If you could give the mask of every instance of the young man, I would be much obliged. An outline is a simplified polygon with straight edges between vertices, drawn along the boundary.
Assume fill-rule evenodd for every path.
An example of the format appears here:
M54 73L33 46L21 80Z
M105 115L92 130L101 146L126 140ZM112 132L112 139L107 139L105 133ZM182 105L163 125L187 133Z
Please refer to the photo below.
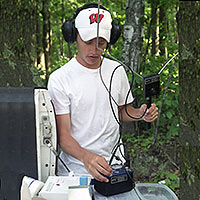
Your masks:
M111 152L119 139L119 126L116 120L130 121L135 121L127 115L125 111L125 101L129 88L129 83L125 71L121 65L119 68L119 63L106 58L102 58L102 52L97 47L97 18L98 8L87 8L80 11L75 18L75 26L77 30L77 42L78 54L66 64L51 74L48 85L48 89L52 99L55 108L58 134L59 143L62 150L61 157L69 168L76 174L89 174L97 180L106 182L109 180L103 175L112 176L112 170L108 163L111 156ZM106 10L100 8L98 47L104 50L110 41L112 24L112 19L110 13ZM143 105L139 108L133 108L130 104L134 99L130 93L127 100L127 109L129 114L135 117L141 117L147 106ZM141 120L148 122L152 122L156 119L158 114L156 105L154 103ZM68 171L59 163L58 170L58 175L66 175ZM111 98L112 109L109 99L109 94ZM113 111L117 117L117 120L115 119ZM111 88L110 95L108 89ZM114 78L111 79L112 73Z

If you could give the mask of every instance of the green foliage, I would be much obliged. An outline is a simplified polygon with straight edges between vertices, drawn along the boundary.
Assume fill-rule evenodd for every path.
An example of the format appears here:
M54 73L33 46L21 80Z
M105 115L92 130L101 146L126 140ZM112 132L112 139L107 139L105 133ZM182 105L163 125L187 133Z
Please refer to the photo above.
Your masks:
M53 65L52 64L52 68L51 72L52 72L61 67L69 61L69 58L64 56L60 56L59 60L55 61Z
M168 171L159 171L155 177L153 181L154 182L156 183L161 181L161 182L169 187L173 190L175 190L179 188L180 186L180 180L177 174L173 172L172 173Z
M137 138L134 134L130 134L125 136L124 137L125 141L129 144L130 144L130 146L134 147L132 150L132 154L130 154L134 157L136 156L135 151L134 149L138 149L136 150L139 151L143 153L148 152L151 146L151 145L153 138L152 136L147 137L147 136L142 135L138 137Z

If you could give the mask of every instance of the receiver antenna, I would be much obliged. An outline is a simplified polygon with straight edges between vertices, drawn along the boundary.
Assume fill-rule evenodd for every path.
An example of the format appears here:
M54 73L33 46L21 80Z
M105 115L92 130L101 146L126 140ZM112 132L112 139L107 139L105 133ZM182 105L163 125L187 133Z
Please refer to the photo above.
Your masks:
M171 61L179 54L178 52L166 63L158 73L160 75L162 72Z

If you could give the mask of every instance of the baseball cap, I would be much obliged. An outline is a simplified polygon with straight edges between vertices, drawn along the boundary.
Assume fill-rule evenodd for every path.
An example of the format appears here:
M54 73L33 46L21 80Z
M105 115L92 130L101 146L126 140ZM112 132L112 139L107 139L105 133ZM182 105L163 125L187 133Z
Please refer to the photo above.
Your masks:
M98 16L98 8L88 8L81 11L80 12L77 16L75 20L75 27L77 28L81 38L83 41L87 41L97 37ZM111 15L107 10L101 9L99 11L99 37L101 37L105 39L108 43L110 42L110 38L112 25L112 20Z

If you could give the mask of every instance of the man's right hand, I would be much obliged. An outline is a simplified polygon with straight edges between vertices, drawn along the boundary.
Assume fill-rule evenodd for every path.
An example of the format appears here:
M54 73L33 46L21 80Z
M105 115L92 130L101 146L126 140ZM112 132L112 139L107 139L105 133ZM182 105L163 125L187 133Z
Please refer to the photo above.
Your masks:
M82 162L84 163L85 167L87 170L96 180L101 181L108 182L109 180L104 176L112 176L112 169L107 162L105 158L94 153L86 151L83 158Z

